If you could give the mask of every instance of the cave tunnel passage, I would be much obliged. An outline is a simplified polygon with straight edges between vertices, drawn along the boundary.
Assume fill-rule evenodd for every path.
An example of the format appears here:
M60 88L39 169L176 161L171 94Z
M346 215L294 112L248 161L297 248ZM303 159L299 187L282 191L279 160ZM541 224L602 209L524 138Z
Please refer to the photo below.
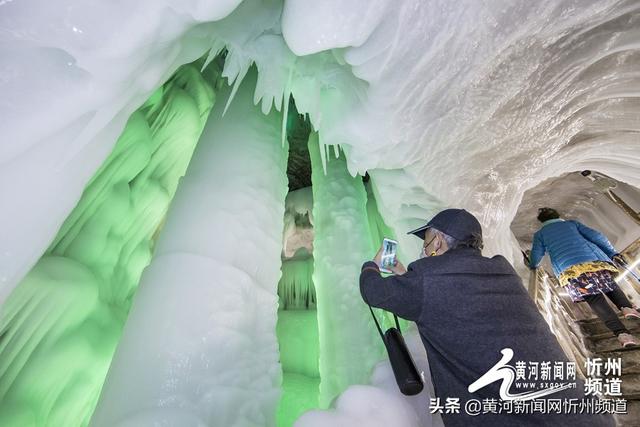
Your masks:
M283 372L282 385L282 393L277 413L277 425L282 427L291 426L296 418L304 411L318 407L320 377L318 361L319 357L319 343L315 288L313 282L313 200L311 184L311 165L307 143L311 129L308 121L302 115L298 114L292 97L287 122L287 136L289 144L289 152L287 172L289 190L285 202L281 275L278 285L278 317L276 329L278 339L280 360Z
M604 233L614 246L621 251L640 237L640 190L633 186L617 180L597 171L574 171L546 180L526 191L510 226L522 250L531 248L534 233L539 229L540 222L536 219L540 207L550 207L557 210L562 218L577 220ZM546 256L542 264L546 270L551 271L551 266Z
M628 263L627 267L619 267L615 280L631 303L640 306L640 282L637 278L640 272L640 189L594 170L585 170L566 173L546 180L525 192L521 203L511 224L511 228L521 249L526 250L531 248L534 233L542 226L537 219L539 207L555 208L563 220L575 220L604 234L616 250L624 255ZM614 352L621 350L618 340L585 302L574 303L565 288L561 286L554 274L549 258L545 256L540 268L531 272L527 286L530 295L569 359L575 362L580 372L586 376L585 366L587 358L607 357ZM627 347L620 355L622 362L621 378L622 384L621 397L627 400L630 408L636 407L640 403L637 394L638 379L633 360L637 360L640 350ZM631 409L628 415L621 415L618 421L622 425L631 425L635 419ZM635 322L622 319L630 332L637 335L640 330ZM618 314L618 308L607 298L612 310Z
M539 207L550 207L556 209L563 219L576 220L603 233L620 253L640 238L640 189L610 177L598 171L585 170L566 173L560 176L547 179L525 193L515 216L511 224L511 228L521 248L525 251L531 248L534 233L540 228L540 222L536 219ZM640 304L640 283L625 275L618 283L633 303ZM560 292L561 296L579 319L593 317L591 311L582 304L571 304L567 293ZM553 271L547 255L540 266L549 274ZM632 264L637 260L631 259Z
M167 213L177 208L172 203L195 157L212 108L222 102L218 97L226 84L221 75L225 57L224 52L203 69L205 58L183 66L131 116L113 150L85 188L83 195L42 257L10 295L0 320L0 425L12 426L37 425L87 426L101 397L108 369L117 373L121 366L111 366L143 276L153 273L153 260L158 256L167 258L166 252L157 253L157 245L167 227ZM357 277L362 260L372 256L383 237L395 237L378 212L369 177L351 176L347 171L344 152L338 148L323 160L318 150L323 150L305 115L299 114L291 97L285 125L288 144L285 181L289 189L285 199L281 254L281 277L277 285L277 324L272 332L277 338L282 378L280 402L267 412L279 426L290 426L304 410L326 406L350 384L366 382L374 364L381 359L383 352L368 311L358 296ZM279 134L281 118L270 119L273 142L271 150L282 151ZM236 417L242 406L227 401L228 417ZM313 264L319 247L323 262L319 267ZM338 374L345 371L358 373L351 377ZM383 313L378 313L387 325L390 319ZM99 417L92 420L94 425L102 425ZM212 378L224 386L225 378ZM148 291L155 283L140 286ZM135 335L133 342L143 342ZM335 213L341 222L334 222Z
M632 268L637 266L640 254L636 246L640 237L640 189L596 171L585 170L571 172L548 179L525 192L511 225L511 229L521 249L525 251L531 248L534 233L542 226L537 219L538 208L549 207L557 210L562 219L578 221L603 233L617 250L626 254ZM584 332L578 326L580 321L594 319L595 315L586 303L573 303L567 292L559 286L552 269L549 257L545 256L538 271L531 274L527 285L530 294L563 348L569 357L581 363L591 349L585 346ZM622 269L615 280L632 303L640 304L640 283ZM612 308L617 311L616 307L611 303Z

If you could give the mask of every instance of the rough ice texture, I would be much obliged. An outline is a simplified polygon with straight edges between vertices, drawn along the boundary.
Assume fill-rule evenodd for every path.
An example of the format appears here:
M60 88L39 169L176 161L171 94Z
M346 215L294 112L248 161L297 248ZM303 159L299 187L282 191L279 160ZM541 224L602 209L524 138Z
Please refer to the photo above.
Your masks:
M366 191L360 177L352 177L348 174L344 157L332 158L326 163L327 175L323 173L316 132L309 136L309 151L311 156L314 209L314 266L313 281L316 291L320 348L320 407L327 407L336 396L351 384L367 382L374 364L381 359L382 343L378 337L368 309L362 303L358 284L362 260L372 258L375 250L369 239L369 227L366 208L367 198Z
M61 227L49 248L6 301L0 316L0 426L42 425L63 426L87 425L96 403L143 269L150 261L155 240L180 178L184 173L213 102L213 89L196 67L190 64L184 66L139 109L131 116L113 151L91 180L77 205Z
M393 3L380 20L376 16L386 3L376 1L371 13L356 21L358 2L332 2L332 9L314 6L324 14L306 25L309 10L293 0L260 2L212 1L164 2L145 0L131 3L27 0L0 3L0 91L0 204L0 303L40 258L79 199L84 188L111 151L129 116L178 66L226 46L229 51L224 72L232 81L245 75L253 60L259 71L254 98L264 111L282 108L282 100L293 94L299 111L308 114L323 144L342 144L351 172L370 170L381 214L400 240L401 260L411 261L420 245L402 233L445 205L463 206L477 214L484 226L489 253L501 252L516 261L518 246L509 228L524 191L550 177L585 168L599 170L630 185L640 186L638 95L640 88L640 4L634 0L477 1L413 0Z
M531 248L534 233L540 228L541 224L536 218L538 208L544 205L556 208L564 219L575 219L604 233L618 251L621 251L638 238L639 224L611 198L618 197L626 203L633 212L640 212L640 189L636 188L594 172L594 182L577 172L560 177L549 179L526 192L511 227L523 248ZM552 272L550 264L547 269Z
M80 195L89 177L110 151L128 115L180 64L194 59L212 47L214 53L226 45L229 51L224 72L232 81L243 76L253 60L260 72L254 98L265 112L293 93L299 112L308 113L324 144L343 144L351 171L396 170L426 196L414 197L389 224L395 229L437 210L435 203L465 207L478 215L486 229L488 252L502 252L513 259L518 249L508 227L524 191L551 176L583 168L597 169L632 185L639 185L638 152L639 21L640 5L634 1L597 0L536 2L503 0L489 2L407 1L389 8L381 0L354 26L356 5L336 1L331 9L314 5L325 14L306 26L308 10L295 1L243 2L233 10L234 2L215 3L200 1L166 3L146 1L120 8L115 4L96 7L77 0L67 0L65 7L32 1L2 3L3 57L12 59L4 64L1 82L3 140L12 142L1 147L0 197L4 207L0 214L0 276L4 297L37 260ZM391 172L375 184L384 199L405 179ZM297 47L312 44L323 51L297 58Z
M275 424L275 413L280 393L281 374L276 336L277 286L279 276L286 181L287 147L280 147L280 114L263 115L252 105L251 96L255 81L254 74L241 87L225 115L221 116L229 90L225 92L212 111L191 163L174 199L153 260L143 276L92 422L93 426L152 425L162 419L173 419L170 425L268 426Z
M282 260L282 274L278 283L279 309L283 310L294 309L311 309L315 308L316 302L315 288L312 280L314 261L310 254L305 256Z
M389 362L386 360L376 365L371 380L371 386L354 385L348 388L335 402L332 408L328 410L315 410L307 412L296 421L293 427L314 427L337 426L342 427L365 426L384 427L392 425L396 427L443 427L442 419L438 414L432 415L428 412L429 399L435 395L431 383L426 383L425 387L420 394L412 396L404 396L399 391ZM416 328L412 326L411 330L404 330L403 334L408 347L411 352L418 370L424 374L428 374L429 368L425 350Z
M67 0L55 4L33 0L22 2L0 2L0 55L3 59L0 68L0 126L3 142L0 146L0 242L0 304L35 263L53 239L62 223L78 201L88 181L110 153L128 118L179 66L197 59L211 46L211 37L193 28L197 21L188 18L193 15L209 19L220 19L234 8L227 2L216 2L216 7L209 6L205 17L203 7L207 2L184 2L171 6L151 1L141 1L134 4L102 3Z

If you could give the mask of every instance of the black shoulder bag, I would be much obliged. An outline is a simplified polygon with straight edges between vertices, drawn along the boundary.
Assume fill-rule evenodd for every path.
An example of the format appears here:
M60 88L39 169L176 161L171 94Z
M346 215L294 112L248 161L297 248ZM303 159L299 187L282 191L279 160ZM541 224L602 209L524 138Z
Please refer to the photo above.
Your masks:
M388 353L389 359L397 384L401 392L405 395L415 395L421 392L423 388L423 382L401 333L398 318L394 313L396 327L391 327L384 334L381 328L371 306L367 303L369 307L377 328Z

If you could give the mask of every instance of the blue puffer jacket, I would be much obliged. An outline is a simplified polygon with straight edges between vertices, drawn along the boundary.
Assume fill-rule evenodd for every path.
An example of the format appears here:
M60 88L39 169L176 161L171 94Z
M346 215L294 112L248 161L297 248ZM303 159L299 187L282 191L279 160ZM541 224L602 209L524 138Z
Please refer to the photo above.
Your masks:
M581 263L592 261L604 261L611 262L611 258L617 253L613 246L603 234L576 221L571 220L553 219L544 222L541 229L535 233L530 257L530 267L537 268L545 254L549 253L553 269L556 276L571 266Z

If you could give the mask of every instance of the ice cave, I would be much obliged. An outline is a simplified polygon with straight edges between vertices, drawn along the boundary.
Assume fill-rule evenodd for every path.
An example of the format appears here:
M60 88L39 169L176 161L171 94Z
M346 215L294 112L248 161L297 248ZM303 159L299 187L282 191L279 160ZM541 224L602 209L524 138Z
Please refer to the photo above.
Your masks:
M567 354L580 361L589 349L571 325L588 314L568 308L563 295L546 286L547 278L530 272L522 261L536 228L535 209L542 203L554 203L568 214L602 230L618 248L640 262L640 0L400 0L141 0L136 2L0 0L0 427L279 426L441 426L442 420L425 409L430 396L428 359L412 324L403 321L406 338L427 385L421 394L409 397L398 392L384 349L358 287L360 266L374 255L384 236L399 240L399 257L406 265L417 258L421 242L406 234L444 207L462 207L478 216L485 233L484 255L503 254L513 265ZM640 419L640 372L628 373L634 412L621 425ZM620 278L624 291L639 304L640 283L631 275ZM640 367L640 352L626 352L623 356ZM391 326L390 314L376 309L379 321Z

